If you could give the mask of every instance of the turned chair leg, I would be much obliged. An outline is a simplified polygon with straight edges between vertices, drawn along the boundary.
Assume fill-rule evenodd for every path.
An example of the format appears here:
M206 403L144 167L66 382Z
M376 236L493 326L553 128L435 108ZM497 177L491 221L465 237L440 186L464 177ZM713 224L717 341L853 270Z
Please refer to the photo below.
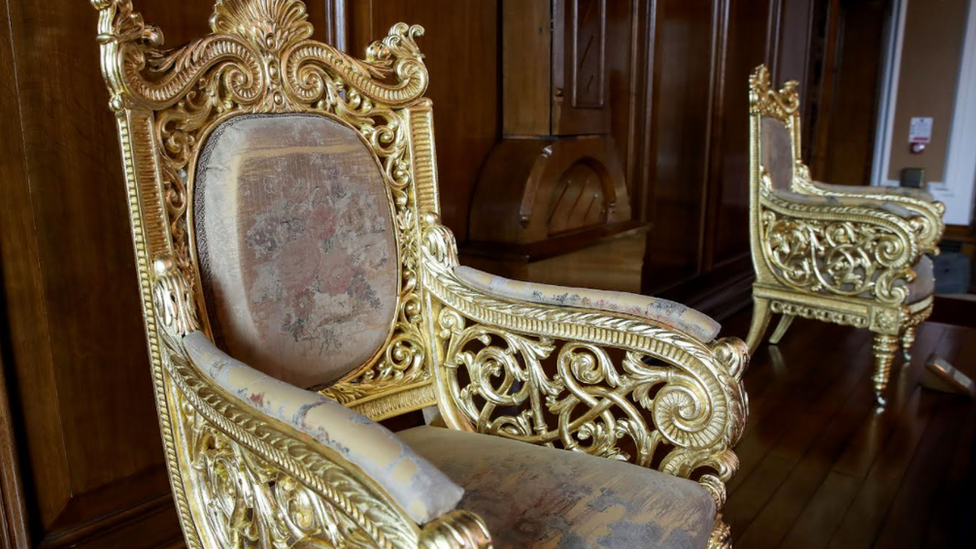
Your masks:
M768 299L754 297L754 307L749 334L746 341L750 355L754 354L768 326L771 315Z
M891 367L899 347L899 341L897 336L882 334L875 334L873 349L875 358L875 371L872 377L874 384L876 397L878 405L882 407L886 406L886 401L883 395L887 387L889 379Z
M903 355L907 365L911 360L911 348L914 343L916 332L916 327L907 327L902 334L902 345Z
M776 328L770 338L769 343L773 345L777 345L790 327L795 315L783 314Z

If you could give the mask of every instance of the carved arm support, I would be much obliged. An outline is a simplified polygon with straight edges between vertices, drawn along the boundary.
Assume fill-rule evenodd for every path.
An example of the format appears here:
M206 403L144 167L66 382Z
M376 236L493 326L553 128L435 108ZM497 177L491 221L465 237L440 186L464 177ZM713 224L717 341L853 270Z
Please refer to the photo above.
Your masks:
M725 484L739 467L732 448L742 434L748 411L747 398L740 378L749 358L744 343L734 338L703 342L689 334L660 323L625 314L573 307L553 306L502 297L467 285L456 273L457 261L452 234L431 217L427 218L423 242L426 305L432 310L430 332L436 348L436 372L442 411L450 426L627 461L700 481L713 496L720 511L725 500Z
M770 275L790 288L831 295L869 297L891 305L901 304L909 294L909 285L916 277L914 267L924 251L919 235L919 217L912 211L899 205L866 199L834 196L814 196L773 190L767 187L761 189L759 217L761 250L767 269L758 272L760 281Z
M190 546L223 547L302 547L339 546L399 548L470 548L491 547L485 524L476 515L454 508L463 491L383 427L317 394L299 389L264 375L220 352L198 328L191 292L183 274L169 261L157 261L153 298L161 333L169 412L171 440L167 442L167 452L178 465L172 483Z
M925 190L896 187L855 186L829 184L810 180L806 166L797 171L800 175L794 179L794 185L799 192L817 196L834 197L865 202L886 202L900 205L914 212L911 221L918 238L918 243L922 253L938 253L938 244L945 229L943 217L946 207Z

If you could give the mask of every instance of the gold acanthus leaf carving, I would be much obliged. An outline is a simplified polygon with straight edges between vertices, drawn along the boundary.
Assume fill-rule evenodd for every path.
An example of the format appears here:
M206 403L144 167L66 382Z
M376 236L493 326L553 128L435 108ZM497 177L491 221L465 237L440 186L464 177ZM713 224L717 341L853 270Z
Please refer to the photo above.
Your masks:
M277 428L265 417L233 401L201 376L181 349L178 340L168 335L163 337L170 390L179 424L180 447L186 454L187 466L182 472L189 477L185 483L200 506L197 520L215 540L221 549L259 549L344 547L398 549L415 548L418 543L418 529L374 487L367 485L355 468L329 458L322 448Z
M816 219L805 217L793 217L765 208L761 215L762 253L773 275L782 283L791 288L841 296L871 295L885 303L900 304L907 296L908 290L905 284L915 278L912 259L918 253L911 241L904 235L881 224L838 219Z
M797 90L798 81L787 81L781 90L777 91L772 87L769 70L762 64L750 75L750 98L751 110L764 116L770 116L788 123L793 115L798 113L800 106L799 94Z

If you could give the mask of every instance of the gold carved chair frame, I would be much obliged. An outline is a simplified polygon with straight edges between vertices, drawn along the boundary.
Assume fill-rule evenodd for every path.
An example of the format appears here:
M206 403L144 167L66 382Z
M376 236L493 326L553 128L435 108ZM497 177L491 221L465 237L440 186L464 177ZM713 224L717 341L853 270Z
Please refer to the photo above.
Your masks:
M212 34L175 49L164 49L161 31L145 23L129 0L91 0L98 13L102 67L118 127L156 401L175 501L189 548L244 547L489 547L491 541L483 522L474 514L456 509L422 526L412 521L375 482L341 456L280 421L256 412L201 374L183 347L182 336L197 329L210 333L195 250L191 209L196 159L212 129L232 117L257 113L311 113L336 119L359 133L382 167L394 214L400 268L398 312L383 353L319 392L377 421L437 404L449 428L476 431L628 461L700 482L715 499L718 516L710 547L728 547L728 527L720 520L727 482L739 467L732 448L742 434L747 414L746 396L740 378L749 358L744 343L732 338L703 343L672 328L629 315L503 299L469 287L454 274L458 265L453 235L440 224L431 104L424 96L429 77L415 40L424 30L397 23L386 38L371 45L362 61L312 39L304 5L298 0L217 0L211 21Z
M853 187L841 187L814 182L801 158L801 105L796 81L787 82L780 91L771 87L769 71L762 65L750 76L750 171L751 189L750 236L756 279L753 289L754 311L747 343L752 352L757 348L772 314L783 315L769 342L778 343L796 316L868 329L874 332L875 371L872 378L879 404L884 405L884 393L900 342L908 359L916 327L932 313L932 295L908 304L909 284L917 277L914 268L924 253L938 254L937 244L944 230L943 204L896 192L880 194ZM798 201L774 192L771 177L762 164L762 121L765 116L782 122L788 132L792 153L790 190ZM884 210L883 200L914 211L908 218Z

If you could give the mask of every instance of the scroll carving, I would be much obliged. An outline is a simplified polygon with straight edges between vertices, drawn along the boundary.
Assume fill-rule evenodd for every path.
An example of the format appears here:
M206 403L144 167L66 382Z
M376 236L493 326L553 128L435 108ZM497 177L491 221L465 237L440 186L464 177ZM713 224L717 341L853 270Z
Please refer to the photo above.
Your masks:
M750 75L751 109L766 116L771 116L788 123L791 117L798 115L800 104L797 81L787 81L781 90L777 91L771 86L771 80L769 71L765 66L761 66Z
M634 463L684 477L696 477L714 495L719 508L725 500L724 484L738 468L738 461L731 449L741 435L749 407L739 379L748 360L747 350L740 340L723 339L706 346L682 334L639 321L602 314L502 300L466 287L452 273L457 264L453 235L430 218L424 233L425 283L435 301L436 320L434 337L442 360L437 374L443 400L456 409L463 428Z
M762 213L762 252L772 272L780 282L791 288L841 296L870 295L885 303L900 304L909 293L905 283L914 279L913 262L914 248L904 236L879 224L803 217L790 217L765 208Z

